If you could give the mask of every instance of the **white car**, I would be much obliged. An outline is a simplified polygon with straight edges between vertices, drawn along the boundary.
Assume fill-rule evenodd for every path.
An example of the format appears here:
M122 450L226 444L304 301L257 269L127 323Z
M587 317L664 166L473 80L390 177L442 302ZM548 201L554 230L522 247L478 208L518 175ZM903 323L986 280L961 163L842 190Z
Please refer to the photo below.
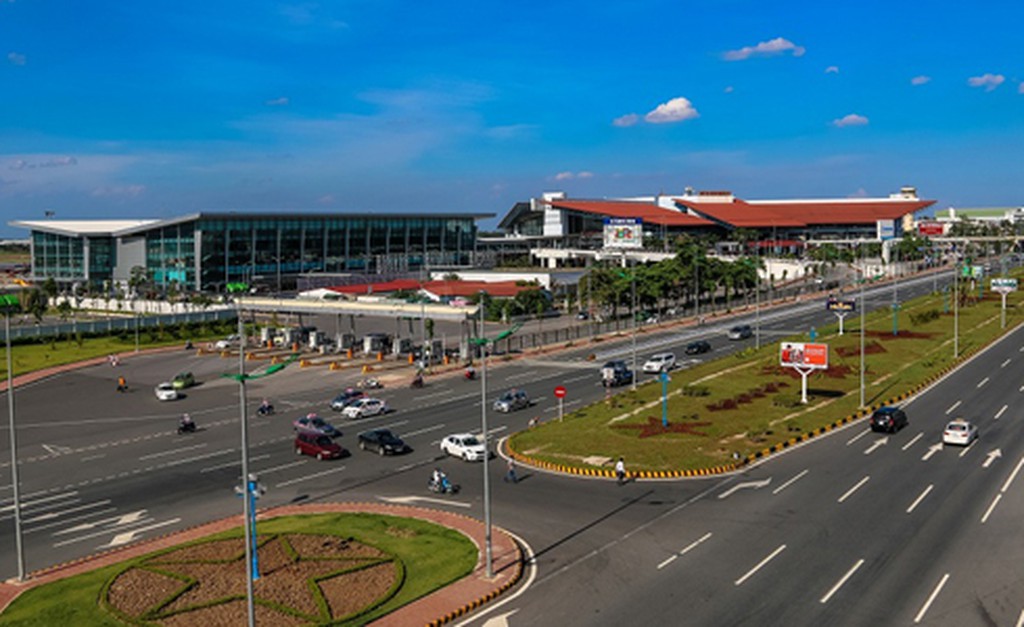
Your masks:
M445 437L441 442L440 447L442 452L453 457L458 457L466 461L483 461L486 454L483 443L475 436L470 434L456 434Z
M658 373L667 371L673 368L676 363L676 356L672 353L662 353L654 355L644 363L642 369L644 373Z
M239 343L239 337L237 334L233 334L224 339L219 340L215 343L215 348L219 350L226 350Z
M966 420L960 419L956 419L947 424L942 437L943 444L960 445L967 446L980 436L977 427Z
M179 392L173 385L171 382L164 382L157 385L154 390L157 398L161 401L171 401L179 399Z
M353 419L372 416L387 413L389 409L385 401L374 398L360 398L342 409L342 413L345 417Z

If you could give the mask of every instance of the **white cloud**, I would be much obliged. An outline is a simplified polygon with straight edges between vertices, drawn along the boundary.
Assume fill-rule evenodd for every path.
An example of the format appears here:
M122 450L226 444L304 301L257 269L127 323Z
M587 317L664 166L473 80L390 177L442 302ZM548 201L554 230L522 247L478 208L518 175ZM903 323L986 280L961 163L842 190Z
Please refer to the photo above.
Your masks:
M852 193L847 196L849 198L864 198L868 197L867 191L862 187L856 190L856 191Z
M7 58L10 64L21 66L25 65L26 61L26 55L18 53L12 51L7 54Z
M730 85L724 88L724 93L733 93L734 89L734 87Z
M115 185L113 186L102 186L94 188L89 194L94 197L121 197L134 198L139 196L145 192L146 188L144 185Z
M1018 87L1018 93L1024 94L1024 82L1022 82Z
M805 52L805 48L796 45L792 42L782 37L779 37L768 41L761 42L754 46L749 46L734 50L727 51L723 55L724 60L731 61L744 60L754 56L776 56L790 51L794 57L801 57Z
M55 156L46 158L40 161L31 161L24 159L16 159L9 164L8 169L13 170L21 170L41 168L51 168L77 165L78 161L74 156Z
M593 178L594 174L589 171L581 171L575 173L571 171L564 171L558 173L551 178L556 181L563 181L575 179L588 179Z
M924 75L920 75L913 77L910 81L913 86L918 86L926 84L931 81L931 77Z
M986 91L992 91L1005 82L1005 76L997 74L986 73L980 76L969 77L967 82L970 87L984 87Z
M317 199L317 203L321 205L330 205L335 202L335 198L333 194L326 194Z
M639 119L638 115L634 113L630 113L617 118L612 121L613 125L617 127L629 127L634 125L638 123Z
M268 100L263 103L267 106L284 106L288 105L290 101L288 97L279 97L279 98Z
M678 97L672 99L665 103L659 105L653 110L645 115L644 119L650 123L667 123L676 122L699 117L699 114L690 101L684 97Z
M869 121L868 118L858 114L852 113L838 119L833 120L832 124L837 127L858 126L868 125Z
M833 66L828 66L824 71L826 74L831 73L839 74L839 70L838 66L832 65Z

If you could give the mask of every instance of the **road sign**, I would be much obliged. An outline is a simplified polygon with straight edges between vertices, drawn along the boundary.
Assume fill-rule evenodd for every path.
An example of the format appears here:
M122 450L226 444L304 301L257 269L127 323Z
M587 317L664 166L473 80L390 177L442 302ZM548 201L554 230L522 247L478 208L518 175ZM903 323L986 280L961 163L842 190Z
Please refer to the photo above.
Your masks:
M1018 290L1018 280L1014 278L993 278L991 281L991 289L998 292L1003 290L1010 292Z
M555 397L560 399L565 397L567 392L565 387L561 386L554 387L554 393Z
M851 312L856 311L856 301L851 299L849 300L845 299L841 300L833 297L828 299L826 303L826 308L828 311L839 312Z

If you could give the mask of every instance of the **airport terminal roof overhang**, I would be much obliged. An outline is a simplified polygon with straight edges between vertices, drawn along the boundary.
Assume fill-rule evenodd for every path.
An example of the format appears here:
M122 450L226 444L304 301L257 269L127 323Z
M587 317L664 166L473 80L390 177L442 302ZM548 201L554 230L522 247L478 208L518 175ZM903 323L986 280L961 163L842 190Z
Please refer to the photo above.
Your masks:
M392 213L363 211L357 212L327 212L277 211L260 212L252 211L218 211L193 213L165 219L98 220L22 220L9 222L10 226L70 236L122 236L139 234L149 230L203 219L220 220L252 220L285 219L310 220L335 219L460 219L470 218L475 220L493 218L496 214L479 212L467 213L445 212L400 212Z
M553 200L549 202L553 208L569 210L605 216L615 218L641 218L644 223L662 226L673 226L690 227L713 226L713 223L703 218L691 215L684 212L666 208L650 203L632 201L594 200Z
M738 228L802 227L822 225L837 225L874 224L880 220L895 220L933 205L935 200L902 199L793 200L781 201L746 201L735 199L725 202L696 201L685 198L675 198L676 203L719 223Z
M257 297L241 297L236 300L242 310L269 313L337 314L346 315L379 316L393 318L409 318L418 319L422 317L438 320L461 321L474 318L479 310L477 305L471 304L460 306L429 303L411 303L392 301L367 301L280 299Z

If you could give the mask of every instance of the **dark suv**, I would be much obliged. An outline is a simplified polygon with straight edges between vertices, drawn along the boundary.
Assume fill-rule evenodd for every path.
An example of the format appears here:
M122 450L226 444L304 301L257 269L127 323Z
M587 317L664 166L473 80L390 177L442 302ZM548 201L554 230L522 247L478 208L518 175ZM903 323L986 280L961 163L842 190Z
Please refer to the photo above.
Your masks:
M605 387L612 387L631 383L635 374L628 367L625 361L621 360L614 360L605 363L601 369L602 382Z
M904 427L908 424L908 418L902 409L895 407L883 407L874 412L870 420L870 426L872 431L881 431L893 433Z

